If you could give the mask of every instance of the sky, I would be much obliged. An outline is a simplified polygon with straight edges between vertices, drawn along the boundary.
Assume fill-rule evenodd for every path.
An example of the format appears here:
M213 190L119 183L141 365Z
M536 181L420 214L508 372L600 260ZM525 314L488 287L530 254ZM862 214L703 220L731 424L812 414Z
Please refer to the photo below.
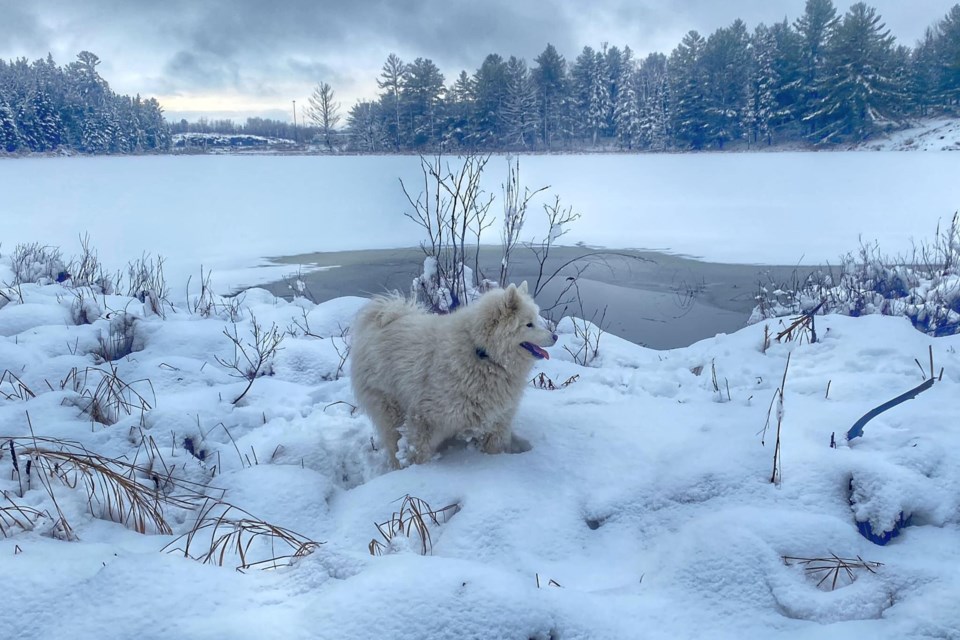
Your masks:
M627 45L638 54L672 50L687 31L694 29L707 34L740 18L752 29L757 24L797 18L803 11L804 0L605 0L580 1L490 0L481 3L444 0L354 0L350 2L291 0L278 4L257 0L167 0L161 3L138 0L0 0L0 59L45 57L50 52L59 64L69 63L84 49L101 57L100 73L118 93L157 97L169 119L232 118L241 122L251 115L291 120L295 100L299 118L311 92L320 81L332 85L343 114L358 100L375 98L379 71L391 51L407 62L421 56L435 61L450 85L461 69L473 73L490 52L533 60L550 42L571 62L584 46ZM900 43L913 45L930 25L943 17L957 0L876 0L867 3L876 8ZM840 13L846 11L853 2L834 1Z

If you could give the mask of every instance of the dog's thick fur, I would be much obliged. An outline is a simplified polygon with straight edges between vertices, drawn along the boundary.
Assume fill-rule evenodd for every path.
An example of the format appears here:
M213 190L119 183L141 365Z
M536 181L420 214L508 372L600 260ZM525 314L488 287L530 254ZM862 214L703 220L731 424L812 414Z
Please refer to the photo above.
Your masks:
M509 447L512 435L512 422L535 358L547 355L540 347L555 345L557 336L545 328L525 283L486 293L476 301L448 315L435 315L400 297L376 297L360 311L351 329L351 380L356 399L376 427L392 464L428 462L443 442L455 436L478 441L486 453L501 453ZM406 433L406 451L397 458L401 429Z

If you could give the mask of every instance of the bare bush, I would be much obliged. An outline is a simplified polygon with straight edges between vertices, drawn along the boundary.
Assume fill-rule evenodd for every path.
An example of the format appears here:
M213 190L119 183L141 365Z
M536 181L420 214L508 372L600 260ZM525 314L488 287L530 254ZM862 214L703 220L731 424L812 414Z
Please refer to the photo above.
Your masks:
M535 196L550 188L546 186L533 190L524 186L521 193L519 158L512 162L508 157L508 177L507 182L503 187L503 225L501 233L502 253L499 281L500 288L507 286L511 261L514 251L520 242L520 235L526 221L526 216L530 203Z
M190 291L190 284L192 277L187 281L187 299L188 311L192 314L199 315L204 318L217 317L236 323L243 319L243 297L239 295L226 298L215 293L211 284L212 271L205 271L201 264L200 273L200 290L198 294L191 296Z
M69 276L65 269L66 265L61 252L59 248L40 244L36 243L24 243L16 245L11 255L11 265L14 275L13 286L30 283L62 282Z
M163 270L164 258L159 255L155 258L145 253L138 259L128 264L127 270L128 278L127 295L136 298L146 305L148 309L158 316L165 317L164 304L173 310L173 306L169 300L169 289L164 276Z
M244 389L231 403L235 405L247 394L256 379L273 373L273 361L285 336L274 323L270 329L265 329L255 318L251 316L250 340L245 341L240 338L237 325L233 325L232 333L226 327L223 332L233 345L233 356L230 360L215 356L217 362L222 366L233 371L231 375L247 380L248 384Z
M960 214L955 214L946 229L938 226L934 241L916 246L911 256L890 257L881 253L879 247L862 243L856 254L849 253L842 257L838 269L817 270L802 278L795 274L790 282L761 284L756 298L757 304L750 318L751 323L782 316L808 314L818 305L818 314L837 313L854 317L870 314L905 316L910 319L915 328L935 337L960 333Z
M108 274L99 259L97 251L92 247L89 234L84 234L80 237L81 251L79 256L73 257L64 269L71 285L75 287L88 287L98 291L102 294L111 294L115 292L120 275L112 277Z
M454 169L438 155L431 160L421 156L421 166L423 177L423 189L415 199L401 179L401 187L413 211L404 214L424 229L428 239L420 244L426 257L423 274L415 279L412 287L414 297L434 311L443 313L451 311L461 304L466 304L482 278L479 267L479 245L482 232L493 224L488 213L494 198L481 188L481 176L490 156L469 155L458 159L458 166Z

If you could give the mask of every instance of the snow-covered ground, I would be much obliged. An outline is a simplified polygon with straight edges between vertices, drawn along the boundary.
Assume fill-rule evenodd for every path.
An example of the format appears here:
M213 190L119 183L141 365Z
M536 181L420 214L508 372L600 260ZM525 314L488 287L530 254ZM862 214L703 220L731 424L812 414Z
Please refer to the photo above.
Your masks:
M58 284L28 285L0 309L0 488L4 493L0 547L4 638L316 638L344 640L375 638L956 638L960 627L960 473L955 454L960 442L960 337L931 339L896 317L818 317L819 343L775 343L763 354L764 324L667 352L651 351L605 335L594 367L577 366L563 347L578 348L569 322L560 325L561 341L536 369L565 389L528 388L514 426L533 448L524 454L488 456L470 448L453 448L426 465L388 472L366 417L352 413L349 378L337 375L344 343L339 336L363 300L345 297L320 305L277 300L262 290L248 291L238 312L218 297L157 316L133 298L96 296L75 307L77 292ZM239 571L234 538L206 565L162 548L182 549L199 513L178 502L200 491L321 544L287 568ZM148 518L141 535L105 507L113 496L94 471L92 499L82 479L72 488L55 477L94 462L87 456L54 466L51 452L85 453L82 448L133 466L147 509L158 503L173 533L160 533ZM438 509L456 503L461 509L441 525L429 524L432 555L420 555L420 539L397 536L380 557L367 548L408 493ZM261 326L294 330L240 403L231 404L247 384L220 363L236 357L225 330L248 342L254 317ZM842 435L864 412L920 383L931 346L938 380L928 391L869 422L864 435L848 444ZM809 572L782 557L817 558L834 555L882 564L817 584L825 572ZM90 405L112 365L122 381L121 397L137 408L103 402L102 411L121 410L111 426L90 420ZM760 435L789 358L782 419L781 483L771 484L776 424ZM90 354L124 324L132 327L130 355L107 364ZM890 527L902 511L913 523L886 546L874 545L857 532L857 518L879 531ZM245 553L247 564L291 552L260 537ZM209 551L211 528L191 541L191 556ZM10 518L36 522L24 532ZM92 324L75 324L81 308ZM4 259L0 282L12 277Z
M189 275L196 287L202 264L219 290L276 280L290 267L268 267L264 257L326 251L416 246L422 238L419 228L402 214L410 210L397 179L403 178L416 196L422 182L418 157L161 156L128 158L99 157L33 158L0 161L0 219L4 220L1 250L10 251L19 242L41 242L62 247L66 254L80 250L79 236L87 231L106 266L118 270L145 251L167 257L166 275L175 296L184 297ZM531 187L553 185L545 199L555 196L584 215L563 240L617 248L651 248L731 263L822 264L857 246L859 236L892 254L909 251L912 239L930 238L939 219L946 220L959 207L954 153L739 153L729 154L526 156L520 160L521 182ZM485 172L487 190L499 197L491 212L501 214L501 186L506 176L507 162L495 156ZM523 236L544 234L539 207L534 207ZM493 244L500 240L496 224L485 239Z
M864 150L881 151L960 151L960 119L939 117L926 119L906 129L898 131L876 140L866 142L859 147Z

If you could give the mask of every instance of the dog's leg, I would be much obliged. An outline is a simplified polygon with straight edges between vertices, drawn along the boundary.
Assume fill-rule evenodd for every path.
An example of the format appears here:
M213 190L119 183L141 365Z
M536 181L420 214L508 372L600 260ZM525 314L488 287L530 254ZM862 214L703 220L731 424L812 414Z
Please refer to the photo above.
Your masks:
M430 461L440 445L447 439L448 434L437 428L421 414L414 414L407 419L407 438L411 449L410 453L413 464L423 464Z
M490 454L497 454L510 451L512 432L508 423L497 423L493 429L484 439L481 447L483 452Z
M381 445L386 451L390 464L395 468L400 467L397 455L398 451L399 429L403 423L404 417L400 406L383 393L375 392L369 392L369 396L364 403L367 413L377 430Z

